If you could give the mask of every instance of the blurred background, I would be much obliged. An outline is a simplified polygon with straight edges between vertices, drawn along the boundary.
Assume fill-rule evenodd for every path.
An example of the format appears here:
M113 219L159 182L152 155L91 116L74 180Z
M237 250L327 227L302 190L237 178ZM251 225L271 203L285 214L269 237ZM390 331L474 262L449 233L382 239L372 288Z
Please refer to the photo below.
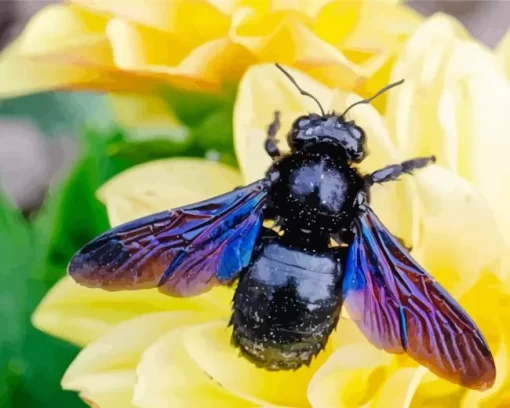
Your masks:
M112 126L113 119L107 103L98 95L68 92L48 92L0 101L0 188L6 195L0 194L0 320L0 407L83 407L82 403L75 394L61 392L58 382L68 364L78 352L78 348L39 332L30 325L30 316L42 297L63 274L70 256L83 243L109 226L104 207L93 198L95 190L112 175L134 164L167 155L214 156L227 163L235 163L230 125L224 127L231 115L220 102L200 101L203 111L197 110L195 102L186 104L186 100L174 95L175 111L183 104L184 111L192 114L178 118L193 132L193 145L155 138L144 143L124 143L132 136ZM425 16L441 11L454 16L466 26L472 35L490 47L494 46L509 29L510 1L489 1L424 0L407 2ZM46 0L0 0L0 50L16 37L34 14L51 2ZM200 118L203 113L210 113L211 102L217 114L207 122L208 136L204 138ZM88 119L94 117L94 128L83 129L85 112ZM109 143L105 144L102 132L107 132Z
M61 98L59 94L50 94L0 102L0 179L3 187L9 196L25 213L29 213L40 206L49 186L57 181L77 156L77 139L72 130L74 123L68 119L88 103L86 96L70 99L66 110L54 111L50 110L51 100ZM472 35L491 47L497 43L509 28L510 1L474 0L412 0L407 3L424 15L430 15L440 10L456 17L468 28ZM0 49L17 36L31 16L46 5L54 2L46 0L0 0Z

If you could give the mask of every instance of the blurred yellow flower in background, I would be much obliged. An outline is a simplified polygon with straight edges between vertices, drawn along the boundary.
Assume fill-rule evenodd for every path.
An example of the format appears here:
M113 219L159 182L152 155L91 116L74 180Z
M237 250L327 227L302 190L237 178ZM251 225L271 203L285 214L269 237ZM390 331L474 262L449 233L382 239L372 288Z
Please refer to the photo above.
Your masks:
M392 1L335 1L329 0L292 2L279 0L250 1L184 0L72 0L64 4L53 4L46 7L31 20L22 34L0 59L0 78L9 80L0 82L0 96L10 96L50 89L88 89L115 92L138 92L155 91L157 87L168 85L191 89L215 89L227 82L237 82L247 67L255 63L276 61L299 68L325 83L345 89L352 89L357 86L369 93L386 81L389 74L388 65L409 35L413 33L420 19L415 12Z
M17 96L40 91L65 89L103 91L111 93L109 100L117 123L128 129L167 129L181 128L181 124L172 111L165 94L167 88L218 93L224 88L236 83L250 65L262 62L280 62L303 70L326 84L367 95L372 93L387 83L393 61L408 37L414 32L421 19L417 13L393 0L365 1L313 0L294 2L278 0L248 1L184 0L69 0L61 4L51 4L34 16L18 39L0 55L0 98ZM384 97L376 103L382 107Z
M373 206L391 232L413 247L413 255L455 296L480 326L494 353L499 375L492 389L483 393L464 389L438 378L404 356L389 355L372 347L348 318L342 317L325 350L311 365L293 372L270 372L257 368L241 357L231 345L228 325L233 289L220 287L196 298L176 299L152 290L113 293L81 287L66 277L48 294L34 315L34 324L46 332L85 347L64 375L63 388L78 391L84 399L102 408L116 407L311 407L318 408L359 407L505 407L510 405L508 357L510 353L510 278L505 269L510 219L505 208L510 163L505 156L510 143L505 125L510 106L510 84L497 57L471 39L453 19L438 14L423 23L405 45L391 71L392 79L406 78L405 84L389 93L385 119L371 106L358 106L347 115L366 130L370 155L362 164L362 172L417 156L437 154L438 164L391 185L374 187ZM204 199L262 177L270 162L262 147L266 129L276 109L282 112L282 130L278 136L284 141L284 131L298 115L318 109L312 101L299 95L286 78L270 64L251 67L241 80L234 110L235 147L241 173L218 163L194 159L167 159L135 167L110 180L97 194L107 208L113 226L141 216ZM292 70L298 84L320 100L325 109L339 111L360 98L356 94L329 88L302 72ZM256 13L248 28L258 30ZM138 10L137 19L144 21L149 17ZM129 16L131 7L118 7Z
M510 79L510 30L501 40L496 47L496 56L508 79Z

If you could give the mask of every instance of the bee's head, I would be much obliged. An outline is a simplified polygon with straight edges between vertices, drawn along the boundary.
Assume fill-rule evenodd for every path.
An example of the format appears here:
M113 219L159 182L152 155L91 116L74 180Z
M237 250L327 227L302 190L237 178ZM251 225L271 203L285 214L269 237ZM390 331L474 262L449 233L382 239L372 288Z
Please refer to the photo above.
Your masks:
M347 160L357 163L361 162L366 156L366 139L364 131L353 122L346 121L343 115L333 114L322 115L314 114L299 117L293 124L290 132L288 136L288 144L293 152L300 150L306 149L320 143L328 143L340 148L345 152Z
M366 155L366 138L363 130L352 121L346 121L345 116L348 111L355 106L361 104L368 104L374 99L383 93L392 88L403 83L403 80L391 84L383 88L370 98L361 100L351 105L341 114L326 114L319 101L311 94L303 90L297 83L291 75L278 64L275 64L278 69L283 72L299 91L303 95L312 98L317 104L321 111L321 115L315 114L299 117L293 124L288 137L288 144L293 152L304 149L318 144L329 143L338 147L344 151L347 160L358 163L364 159Z

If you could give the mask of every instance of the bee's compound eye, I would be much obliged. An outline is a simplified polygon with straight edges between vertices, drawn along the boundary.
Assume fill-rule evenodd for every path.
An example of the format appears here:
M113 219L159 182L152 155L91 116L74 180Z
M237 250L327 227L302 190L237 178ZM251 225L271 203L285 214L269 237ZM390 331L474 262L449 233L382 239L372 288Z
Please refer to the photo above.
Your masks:
M304 128L311 124L311 120L309 118L305 117L306 118L299 119L297 123L299 128Z
M364 132L360 127L353 125L355 126L350 127L350 133L353 138L357 140L360 140L364 138Z

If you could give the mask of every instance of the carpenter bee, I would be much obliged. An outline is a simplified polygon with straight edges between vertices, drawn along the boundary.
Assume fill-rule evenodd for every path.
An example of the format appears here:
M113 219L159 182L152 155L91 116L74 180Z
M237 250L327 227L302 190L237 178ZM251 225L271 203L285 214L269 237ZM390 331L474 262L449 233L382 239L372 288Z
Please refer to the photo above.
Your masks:
M195 296L209 290L216 285L228 285L238 281L230 324L233 328L232 342L248 360L268 370L296 369L307 364L324 348L331 333L337 324L342 306L370 342L377 347L391 353L405 353L440 377L469 388L481 390L491 387L495 378L495 366L489 347L476 325L461 307L412 257L401 241L390 233L370 207L369 194L372 185L393 181L435 162L434 156L416 158L388 166L368 174L362 174L354 167L366 157L366 137L363 129L346 119L346 113L356 105L366 103L403 81L387 86L372 97L355 103L342 113L325 113L318 100L300 87L287 71L276 64L302 95L313 98L320 108L321 114L312 113L295 119L288 135L289 154L281 154L275 139L279 126L279 112L275 113L273 122L269 125L264 148L274 161L263 179L205 201L144 217L107 231L82 248L71 260L67 271L75 281L85 286L115 291L158 287L162 293L179 297ZM264 220L275 220L279 228L278 232L263 225ZM332 238L339 245L331 245Z

